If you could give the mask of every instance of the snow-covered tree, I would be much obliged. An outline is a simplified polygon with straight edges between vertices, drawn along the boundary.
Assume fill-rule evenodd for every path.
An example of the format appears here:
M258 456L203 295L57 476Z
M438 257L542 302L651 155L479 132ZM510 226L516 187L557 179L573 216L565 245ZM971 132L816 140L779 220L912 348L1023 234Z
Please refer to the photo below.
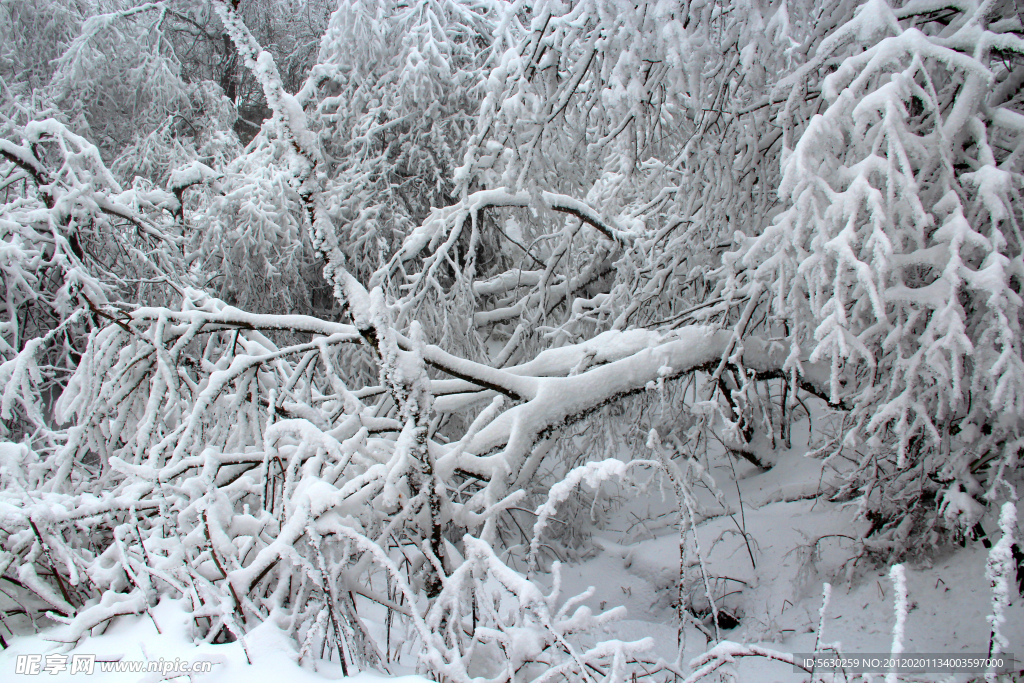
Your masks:
M804 357L830 364L829 401L850 409L854 424L843 440L859 472L851 481L868 507L892 519L935 485L921 480L922 474L980 494L979 473L989 472L988 489L1017 464L1023 415L1024 363L1021 344L1022 266L1019 148L1024 121L1015 101L1021 78L1003 65L1005 56L1024 52L1018 16L1002 17L992 3L958 6L941 23L933 21L935 6L912 1L895 11L883 3L865 3L851 22L828 38L833 52L873 35L875 43L845 59L821 84L828 105L785 153L780 194L786 208L761 235L745 236L727 259L729 297L765 297L776 325L784 323L791 356L786 368L797 372ZM908 477L917 478L924 489L908 485Z
M2 574L16 580L26 613L50 612L71 644L118 615L143 612L166 591L190 601L196 638L234 641L269 620L294 638L302 659L329 657L344 669L387 668L405 641L414 643L421 671L452 681L624 680L629 673L700 678L738 656L786 657L722 641L686 670L650 656L647 642L601 641L599 630L623 610L593 611L561 593L556 565L545 583L540 538L559 505L573 505L577 485L643 476L675 494L681 558L676 605L682 629L693 595L703 594L713 621L705 636L720 641L718 614L696 535L696 483L714 490L709 451L768 469L809 399L844 414L827 454L845 479L836 497L858 500L874 523L863 550L897 556L939 521L968 532L1016 472L1022 413L1020 170L1023 25L1004 3L766 2L665 2L426 0L339 3L329 21L291 30L272 6L214 0L210 14L171 3L113 6L47 26L71 45L4 96L0 263L7 297L2 319ZM269 114L243 149L237 119L262 101ZM384 644L370 633L360 611L386 612ZM527 531L512 511L531 508L537 524ZM630 465L617 459L625 442L636 455ZM131 46L120 55L103 48L116 39ZM527 577L509 568L518 557L531 567ZM323 30L315 61L307 36ZM204 70L214 54L235 62ZM585 521L568 521L565 542Z

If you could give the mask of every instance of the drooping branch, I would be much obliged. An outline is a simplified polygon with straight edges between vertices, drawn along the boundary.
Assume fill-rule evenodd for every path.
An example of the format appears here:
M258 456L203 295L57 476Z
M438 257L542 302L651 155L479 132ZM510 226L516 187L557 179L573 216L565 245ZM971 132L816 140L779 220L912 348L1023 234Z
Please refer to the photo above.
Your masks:
M432 243L454 232L460 231L465 222L472 214L487 208L508 208L515 207L548 209L572 215L599 231L604 237L623 246L632 243L634 235L620 228L612 221L604 218L594 209L584 202L567 195L545 191L534 197L526 192L510 193L504 190L480 190L451 206L438 210L408 237L392 261L391 269L399 263L409 261L417 256Z

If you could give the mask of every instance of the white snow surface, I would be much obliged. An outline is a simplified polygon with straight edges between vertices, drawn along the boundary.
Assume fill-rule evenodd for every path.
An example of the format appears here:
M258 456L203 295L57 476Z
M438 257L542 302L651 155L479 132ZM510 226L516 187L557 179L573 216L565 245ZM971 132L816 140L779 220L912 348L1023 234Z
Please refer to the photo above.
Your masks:
M793 449L781 452L777 466L763 473L748 465L737 466L739 487L728 485L731 473L713 472L722 486L724 506L705 490L696 490L706 513L698 531L719 609L739 618L739 626L722 632L723 643L740 652L741 646L786 654L812 651L817 639L848 654L890 652L896 633L904 653L974 654L987 652L992 595L985 571L989 553L978 539L965 547L935 551L929 560L908 560L897 569L862 565L848 572L853 537L859 537L867 521L856 521L856 509L813 497L833 484L837 475L820 461L803 456L807 449L806 422L794 429ZM635 641L651 638L655 654L671 662L677 654L675 610L671 604L678 579L679 549L672 498L652 487L639 494L624 479L642 469L604 461L581 469L577 482L587 490L624 501L602 529L597 530L579 559L562 564L562 593L569 595L592 591L580 604L595 611L624 605L626 618L606 624L604 638ZM270 619L244 637L244 644L192 644L187 601L165 598L147 614L115 618L103 634L88 638L72 649L58 642L61 626L9 639L9 648L0 654L0 672L13 672L17 654L90 653L103 660L208 659L215 661L212 673L193 676L195 681L223 682L318 681L342 678L339 664L323 660L298 662L296 647ZM737 656L733 665L741 681L786 683L806 680L806 674L781 661L761 656ZM1006 601L1001 624L1005 652L1024 653L1024 600L1011 588L998 596ZM394 679L367 671L351 676L358 683L392 680L413 683L427 679L408 674L416 670L415 653L409 650L400 662L390 664ZM684 665L701 666L713 645L695 627L685 629ZM382 609L360 598L360 612L375 638L383 637ZM135 674L97 674L94 681L164 680ZM970 674L942 675L916 675L915 680L971 681ZM999 521L989 515L981 520L994 544L999 538ZM737 528L747 530L756 567ZM894 580L906 587L906 601L894 594ZM45 680L80 680L64 671ZM528 566L513 560L508 565L525 576ZM567 497L553 493L545 512ZM906 610L904 623L896 623L900 606ZM540 571L533 578L543 584L548 576ZM829 603L821 609L824 584Z
M147 614L122 618L114 623L101 635L91 637L70 650L48 640L53 631L15 638L8 649L0 653L0 681L33 680L30 676L14 674L17 656L22 655L63 653L70 657L76 654L96 655L97 661L150 661L182 659L192 662L213 661L211 673L193 675L193 680L208 683L276 683L280 682L305 683L343 678L339 664L320 660L299 665L296 646L270 619L246 635L244 641L225 644L193 644L189 631L191 619L187 601L165 598ZM153 673L100 673L98 662L91 677L83 673L71 674L69 670L53 674L43 673L35 678L57 683L86 680L115 682L124 681L155 683L163 680L186 681L188 676L166 677ZM421 683L427 679L414 675L386 677L373 671L356 673L348 678L354 683L378 683L385 680L397 683Z

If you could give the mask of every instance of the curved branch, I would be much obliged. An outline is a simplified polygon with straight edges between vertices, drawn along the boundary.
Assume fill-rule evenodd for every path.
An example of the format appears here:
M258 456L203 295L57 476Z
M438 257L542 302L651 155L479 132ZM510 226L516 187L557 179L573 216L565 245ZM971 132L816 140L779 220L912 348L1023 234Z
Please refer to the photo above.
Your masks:
M486 479L495 467L501 467L510 460L515 462L526 456L535 443L559 428L577 422L606 404L646 390L654 382L673 379L698 371L711 372L720 364L722 356L733 343L733 332L702 326L690 326L660 338L654 333L638 335L634 342L647 342L640 349L635 346L618 358L578 375L557 377L534 377L536 392L533 398L510 409L438 460L438 467L448 471L460 468ZM746 339L743 344L742 357L745 366L756 371L759 377L785 377L786 352L783 346L755 339ZM801 386L811 387L816 396L827 396L828 392L819 383L827 371L817 364L805 363L802 375L797 378ZM584 343L561 358L558 369L568 374L567 361L586 351ZM524 365L506 372L523 371Z

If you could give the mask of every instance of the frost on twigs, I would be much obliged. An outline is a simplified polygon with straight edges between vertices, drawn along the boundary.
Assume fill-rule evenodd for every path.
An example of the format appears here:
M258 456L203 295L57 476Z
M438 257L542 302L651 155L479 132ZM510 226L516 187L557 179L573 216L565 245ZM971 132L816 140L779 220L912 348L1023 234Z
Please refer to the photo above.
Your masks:
M891 568L889 575L893 583L894 606L895 620L892 631L892 639L890 654L895 658L902 654L904 650L905 628L908 612L907 589L905 567L901 564L894 564ZM898 675L893 671L886 675L886 683L897 683Z
M989 647L989 655L994 656L1004 653L1010 642L1002 630L1006 620L1005 611L1010 603L1014 593L1014 584L1018 571L1017 562L1012 551L1017 541L1017 511L1015 502L1006 501L1000 510L999 525L1002 536L989 552L986 567L985 575L989 582L992 592L992 612L987 618L991 628ZM987 680L994 681L996 676L991 672L985 675Z

